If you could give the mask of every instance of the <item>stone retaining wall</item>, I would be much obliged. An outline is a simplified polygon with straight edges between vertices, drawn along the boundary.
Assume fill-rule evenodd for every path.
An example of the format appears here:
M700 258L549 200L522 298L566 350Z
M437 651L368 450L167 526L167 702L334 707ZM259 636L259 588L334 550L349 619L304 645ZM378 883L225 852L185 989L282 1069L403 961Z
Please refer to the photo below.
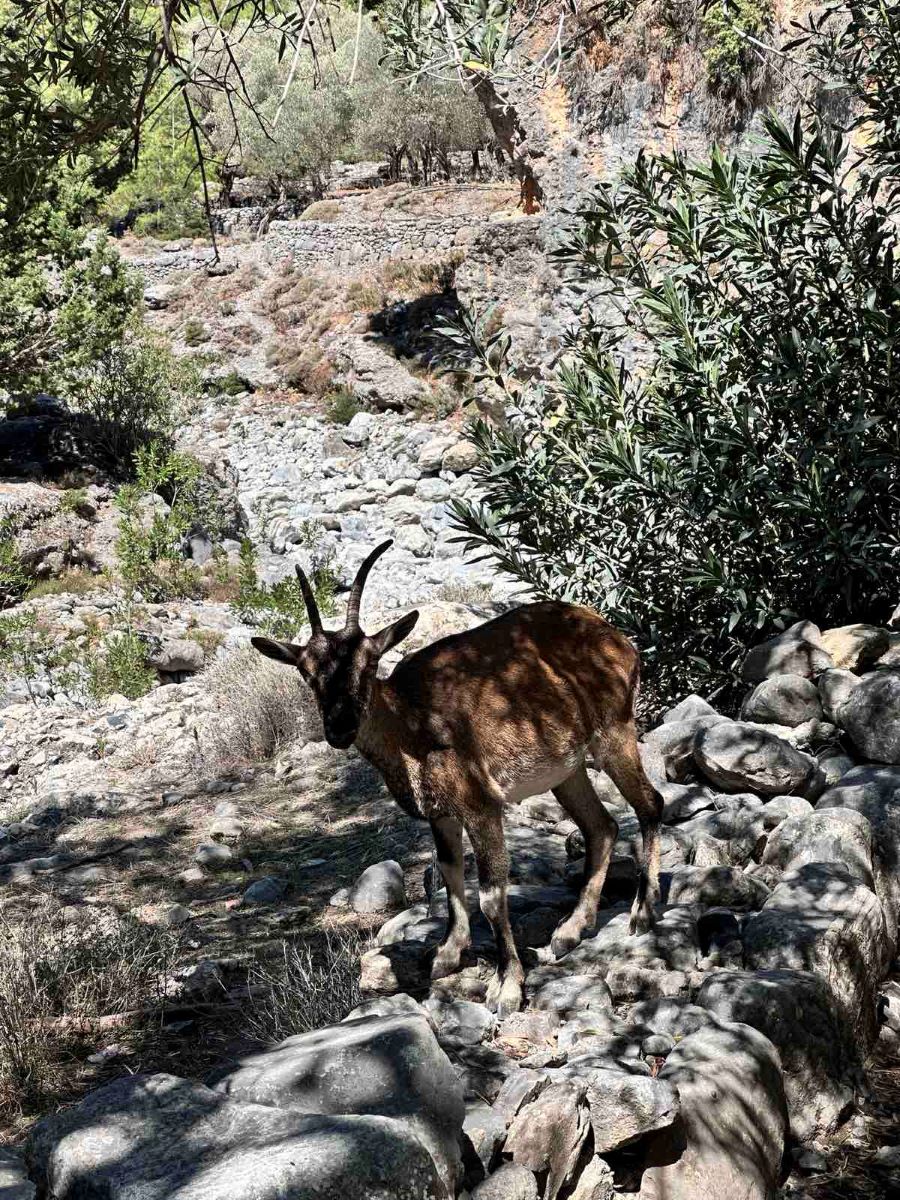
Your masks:
M266 241L266 249L271 259L290 256L299 264L338 267L379 263L391 258L431 259L457 248L466 247L488 226L488 222L467 217L442 216L438 218L406 218L380 222L334 222L314 221L272 222Z

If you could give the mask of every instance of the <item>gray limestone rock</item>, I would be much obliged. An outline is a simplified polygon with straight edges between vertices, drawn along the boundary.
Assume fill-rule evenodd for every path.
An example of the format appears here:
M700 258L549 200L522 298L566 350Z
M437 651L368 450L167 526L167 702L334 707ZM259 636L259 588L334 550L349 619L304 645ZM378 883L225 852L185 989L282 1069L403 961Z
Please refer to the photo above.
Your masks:
M250 1196L284 1196L325 1200L448 1200L453 1193L441 1179L431 1155L405 1121L374 1115L316 1115L234 1100L196 1084L166 1074L124 1077L92 1093L85 1100L39 1122L28 1139L27 1159L40 1191L59 1200L157 1200L178 1195L180 1200L246 1200Z
M444 1179L454 1182L458 1169L458 1139L464 1116L463 1097L450 1063L423 1016L403 1015L363 1018L292 1037L270 1050L244 1057L236 1066L217 1072L215 1090L232 1098L301 1113L348 1114L375 1114L399 1119L428 1147Z
M669 1055L658 1079L678 1091L681 1121L678 1131L664 1131L651 1140L639 1195L641 1200L706 1200L710 1197L739 1197L743 1200L772 1200L779 1180L787 1133L787 1111L778 1053L772 1043L755 1029L741 1023L707 1027L685 1038Z

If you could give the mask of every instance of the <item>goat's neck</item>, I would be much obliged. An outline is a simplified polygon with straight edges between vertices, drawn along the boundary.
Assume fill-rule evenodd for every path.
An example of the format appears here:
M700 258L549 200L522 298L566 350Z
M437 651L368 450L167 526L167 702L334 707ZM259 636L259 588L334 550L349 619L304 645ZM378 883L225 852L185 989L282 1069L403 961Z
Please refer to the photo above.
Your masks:
M395 769L398 758L402 755L402 748L407 727L402 701L387 681L376 679L366 712L360 725L355 744L357 748L369 762L385 775Z
M359 728L355 744L360 753L381 773L389 789L402 806L411 812L419 807L419 764L411 747L409 715L401 698L386 680L376 680L368 708Z

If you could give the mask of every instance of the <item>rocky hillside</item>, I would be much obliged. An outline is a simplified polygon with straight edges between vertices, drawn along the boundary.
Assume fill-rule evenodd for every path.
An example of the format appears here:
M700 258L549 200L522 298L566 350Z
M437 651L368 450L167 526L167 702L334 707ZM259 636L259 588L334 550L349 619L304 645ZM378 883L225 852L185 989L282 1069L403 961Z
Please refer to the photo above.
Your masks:
M509 812L512 920L528 966L526 1010L499 1022L483 1003L494 956L489 926L477 917L471 959L457 975L430 986L428 957L445 923L445 900L408 836L407 819L392 822L381 785L355 757L328 750L311 725L272 766L186 786L160 794L164 775L131 766L132 793L67 788L6 829L4 913L62 904L69 930L125 920L124 895L166 896L139 917L180 931L194 964L170 972L166 1067L130 1043L127 1023L94 1021L89 1028L91 1095L33 1128L20 1154L5 1152L0 1178L18 1200L36 1193L71 1200L93 1195L100 1179L113 1197L135 1195L150 1184L188 1196L244 1197L251 1182L263 1194L536 1200L540 1196L603 1200L624 1193L647 1197L884 1196L897 1186L896 1065L900 987L888 978L897 949L900 727L894 632L862 626L823 632L804 622L749 654L743 672L751 690L736 721L694 695L673 708L642 741L644 763L665 798L664 901L655 929L637 938L627 935L628 907L637 883L638 822L602 771L591 777L620 827L596 933L555 962L546 947L551 930L573 902L583 864L581 835L551 795L534 797ZM177 1042L239 1003L247 949L324 921L364 923L378 934L361 959L361 994L344 1020L266 1049L220 1045L220 1061L199 1079ZM139 726L167 729L147 703L100 718L123 745ZM425 638L484 614L436 608ZM183 714L200 708L197 685L179 686ZM324 889L352 864L357 868L337 894Z

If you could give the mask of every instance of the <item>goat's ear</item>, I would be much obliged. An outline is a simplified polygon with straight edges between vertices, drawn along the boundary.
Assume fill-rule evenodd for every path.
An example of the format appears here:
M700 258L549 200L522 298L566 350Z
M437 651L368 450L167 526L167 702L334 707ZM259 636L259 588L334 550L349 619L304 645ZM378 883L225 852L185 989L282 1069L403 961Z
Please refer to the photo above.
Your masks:
M374 643L379 656L386 653L409 635L417 622L420 614L415 610L379 632L371 636L370 640Z
M276 661L293 667L297 666L298 660L303 651L303 647L295 644L276 641L263 637L252 637L251 643L255 649L264 655Z

